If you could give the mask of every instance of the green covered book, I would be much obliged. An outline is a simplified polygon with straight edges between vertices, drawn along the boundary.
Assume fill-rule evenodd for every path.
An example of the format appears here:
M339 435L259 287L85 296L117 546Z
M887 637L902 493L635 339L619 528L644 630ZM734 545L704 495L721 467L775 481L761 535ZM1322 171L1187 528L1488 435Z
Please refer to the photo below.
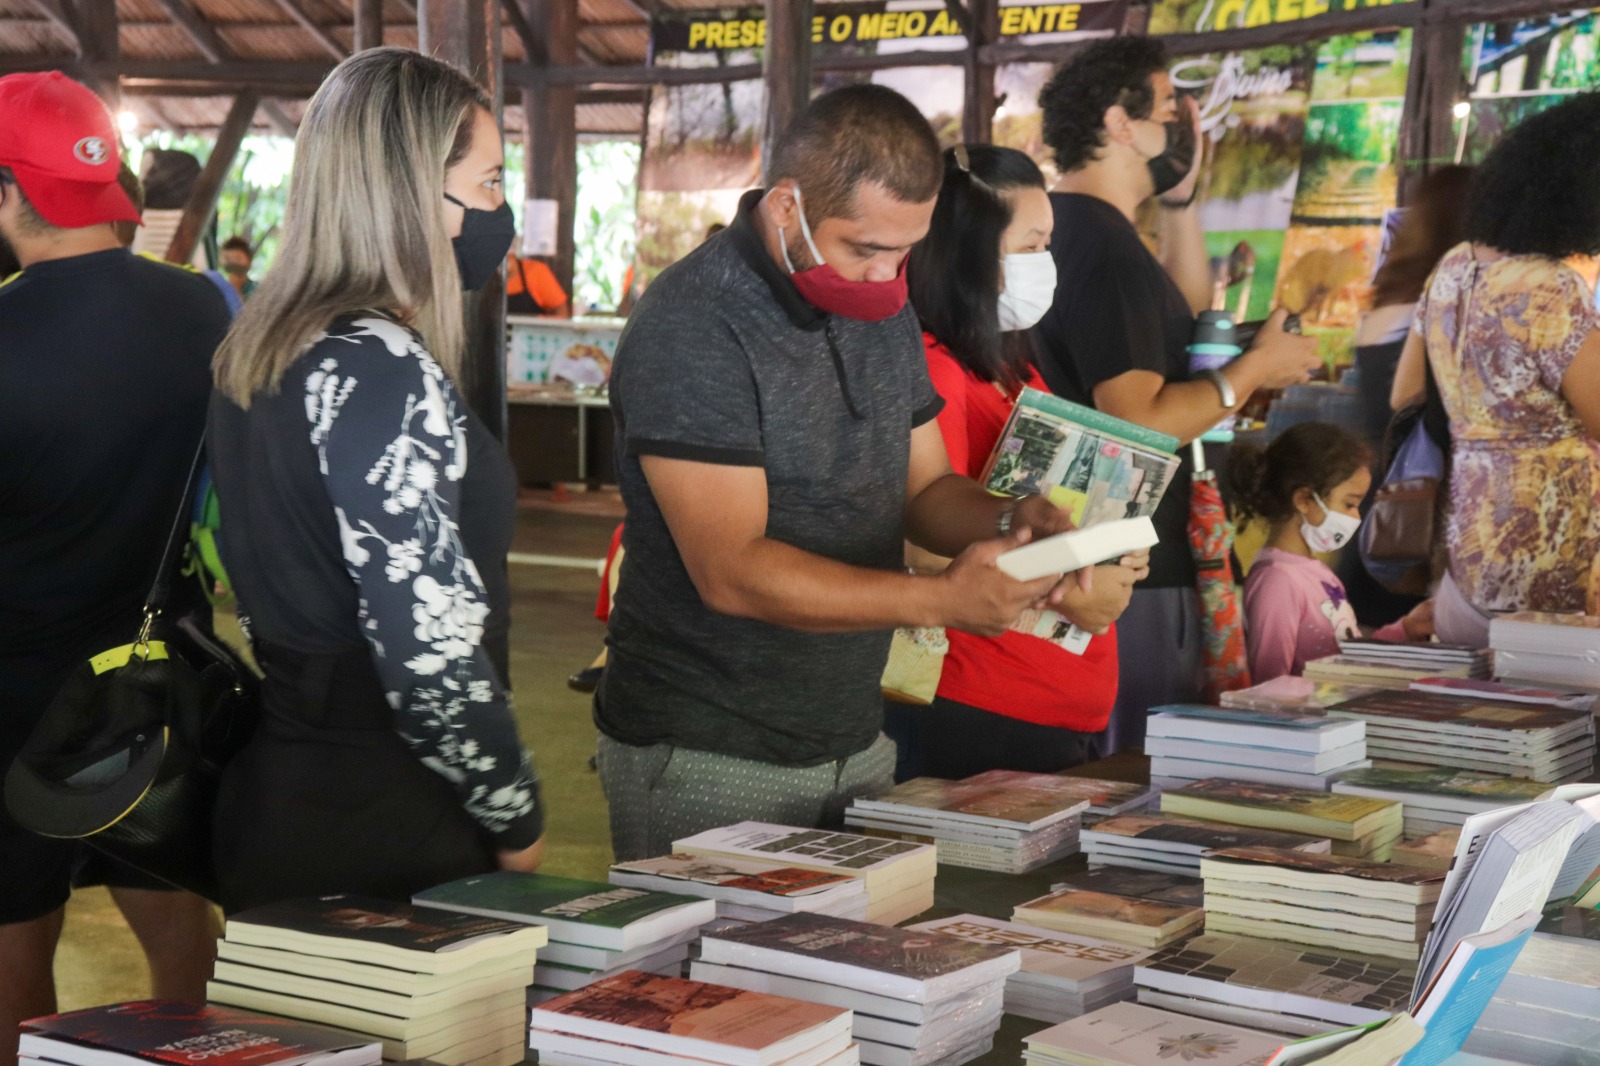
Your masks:
M624 952L679 935L715 919L715 901L548 875L501 871L457 880L415 895L414 902L442 909L547 927L552 941Z

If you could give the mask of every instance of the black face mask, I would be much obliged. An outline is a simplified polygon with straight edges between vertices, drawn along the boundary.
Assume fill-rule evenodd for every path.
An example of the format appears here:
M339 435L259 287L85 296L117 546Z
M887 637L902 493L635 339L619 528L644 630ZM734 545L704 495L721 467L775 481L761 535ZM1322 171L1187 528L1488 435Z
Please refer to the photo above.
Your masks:
M515 236L515 220L508 202L493 211L471 208L446 192L444 199L463 208L464 216L460 235L451 239L464 291L476 291L486 284L504 260Z
M1147 166L1154 183L1154 194L1158 196L1174 188L1184 180L1193 164L1197 147L1192 123L1184 118L1164 123L1166 135L1166 145L1162 153L1147 161Z

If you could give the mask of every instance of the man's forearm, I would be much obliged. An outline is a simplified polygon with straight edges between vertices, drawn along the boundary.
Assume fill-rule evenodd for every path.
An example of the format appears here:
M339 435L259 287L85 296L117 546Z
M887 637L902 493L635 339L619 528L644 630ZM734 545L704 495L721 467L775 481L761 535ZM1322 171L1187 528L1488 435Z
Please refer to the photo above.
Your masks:
M1123 411L1100 405L1107 413L1178 438L1181 444L1188 444L1241 407L1261 383L1249 364L1243 365L1236 361L1221 371L1235 390L1235 405L1228 407L1223 406L1219 389L1208 379L1166 383L1150 401L1148 408L1138 411Z
M904 626L939 625L945 621L941 598L945 590L937 577L914 576L905 572L854 566L808 552L776 540L763 537L751 541L697 584L703 601L714 611L799 630L822 633L880 630Z
M1182 292L1192 311L1197 313L1211 307L1212 292L1209 257L1196 203L1183 208L1160 207L1159 241L1162 264Z
M990 494L972 479L951 472L931 483L907 503L905 514L906 539L918 547L943 557L954 557L975 542L997 536L997 520L1010 501Z

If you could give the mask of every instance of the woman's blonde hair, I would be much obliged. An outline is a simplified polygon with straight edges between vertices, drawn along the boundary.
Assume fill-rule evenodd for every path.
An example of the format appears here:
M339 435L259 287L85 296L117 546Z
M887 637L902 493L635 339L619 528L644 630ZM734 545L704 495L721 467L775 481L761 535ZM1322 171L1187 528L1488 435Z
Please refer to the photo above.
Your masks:
M340 63L312 98L298 133L282 242L275 262L219 348L213 366L216 387L243 408L260 390L275 391L289 368L337 316L364 309L395 309L420 334L432 355L452 377L457 377L464 345L459 274L445 220L444 173L467 153L478 108L491 109L487 95L462 72L443 62L411 50L387 47L364 51Z

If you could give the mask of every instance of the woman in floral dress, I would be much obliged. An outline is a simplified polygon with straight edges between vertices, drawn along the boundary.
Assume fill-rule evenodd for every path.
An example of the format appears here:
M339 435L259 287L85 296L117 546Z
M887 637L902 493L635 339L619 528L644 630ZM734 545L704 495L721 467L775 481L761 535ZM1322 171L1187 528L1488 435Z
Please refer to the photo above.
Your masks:
M543 814L536 777L510 714L506 686L507 554L514 524L515 479L504 451L463 402L455 384L463 350L460 290L479 287L499 267L513 233L501 186L501 142L484 94L447 64L401 49L374 49L341 63L313 99L301 128L281 256L217 354L208 448L221 503L223 552L264 677L262 726L226 772L215 823L217 865L226 910L338 891L399 900L440 882L500 868L532 870L540 859Z
M1401 360L1415 368L1425 355L1450 422L1451 468L1445 530L1449 566L1436 599L1436 630L1441 640L1487 646L1489 614L1521 610L1600 613L1600 365L1600 315L1595 308L1596 255L1600 255L1600 97L1590 93L1530 119L1512 131L1490 154L1474 181L1463 243L1442 258L1418 307L1415 331Z

